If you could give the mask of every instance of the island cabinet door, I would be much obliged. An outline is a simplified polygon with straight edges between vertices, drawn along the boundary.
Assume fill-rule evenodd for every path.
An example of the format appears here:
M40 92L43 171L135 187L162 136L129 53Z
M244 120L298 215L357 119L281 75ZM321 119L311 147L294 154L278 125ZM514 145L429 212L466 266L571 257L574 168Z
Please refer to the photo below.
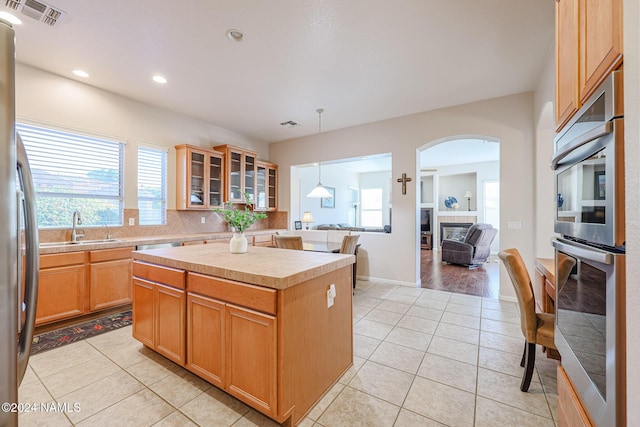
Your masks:
M155 347L156 351L173 361L183 366L187 363L185 359L186 345L185 339L186 301L186 295L185 291L166 286L155 284L155 290L154 294L155 302Z
M189 293L187 297L187 369L220 388L224 388L223 378L224 356L224 322L225 304L209 298Z
M228 304L226 308L225 326L226 336L226 383L225 390L239 399L273 418L277 415L276 395L277 387L277 326L275 317Z
M154 348L154 294L155 284L151 282L134 277L132 283L132 297L133 301L132 308L132 336L147 347Z

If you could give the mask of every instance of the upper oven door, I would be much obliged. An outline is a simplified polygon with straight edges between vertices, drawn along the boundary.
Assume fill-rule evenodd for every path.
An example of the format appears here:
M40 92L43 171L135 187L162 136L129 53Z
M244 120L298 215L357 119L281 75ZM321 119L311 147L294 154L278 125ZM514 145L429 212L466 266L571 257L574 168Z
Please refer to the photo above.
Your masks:
M555 224L554 231L562 235L574 237L593 243L614 247L623 247L625 238L624 227L624 119L615 119L603 126L597 137L580 144L572 146L569 150L560 152L554 157L555 179L557 198Z

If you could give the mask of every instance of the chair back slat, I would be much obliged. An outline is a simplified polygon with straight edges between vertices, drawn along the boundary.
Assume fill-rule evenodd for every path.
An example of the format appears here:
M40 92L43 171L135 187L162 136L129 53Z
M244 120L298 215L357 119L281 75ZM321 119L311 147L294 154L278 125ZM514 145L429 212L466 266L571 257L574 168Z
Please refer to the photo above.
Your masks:
M275 235L274 237L275 243L277 248L292 249L299 250L303 250L302 236L292 235Z
M348 235L343 237L340 253L345 254L355 254L356 249L358 240L360 236L358 235Z

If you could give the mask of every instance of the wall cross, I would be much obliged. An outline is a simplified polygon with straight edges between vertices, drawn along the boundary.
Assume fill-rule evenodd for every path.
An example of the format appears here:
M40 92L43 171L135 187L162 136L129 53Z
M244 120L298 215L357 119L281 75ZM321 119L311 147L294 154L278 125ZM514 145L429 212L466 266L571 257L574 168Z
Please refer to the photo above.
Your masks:
M406 173L402 173L402 177L397 179L398 184L399 183L402 183L402 194L405 195L406 195L406 183L412 181L412 178L406 176Z

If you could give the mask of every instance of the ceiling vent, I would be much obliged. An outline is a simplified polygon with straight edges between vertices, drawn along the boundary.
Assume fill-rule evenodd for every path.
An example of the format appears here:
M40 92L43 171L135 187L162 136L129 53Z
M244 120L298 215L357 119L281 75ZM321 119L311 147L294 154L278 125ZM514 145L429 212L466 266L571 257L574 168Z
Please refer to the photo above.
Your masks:
M18 11L31 18L44 23L52 27L57 25L66 13L62 11L42 2L34 0L5 0L5 5L12 10Z
M288 128L292 128L295 127L300 126L297 122L291 121L285 121L287 122L282 122L279 124Z

